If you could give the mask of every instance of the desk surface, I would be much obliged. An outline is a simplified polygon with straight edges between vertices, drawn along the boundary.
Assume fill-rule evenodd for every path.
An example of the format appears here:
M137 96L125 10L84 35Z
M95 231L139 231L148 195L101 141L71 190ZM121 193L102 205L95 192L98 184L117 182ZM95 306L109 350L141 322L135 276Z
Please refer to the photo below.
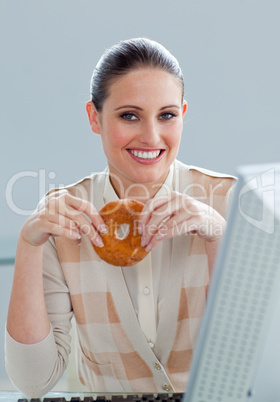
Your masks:
M69 393L65 392L51 392L47 394L41 399L43 402L43 398L47 397L51 398L56 398L63 397L65 398L67 402L71 400L71 397L75 397L73 396L79 397L83 400L84 397L88 395L90 396L97 397L98 395L99 394L89 393L78 393L73 392ZM16 402L21 398L26 398L21 393L14 391L0 391L0 402ZM105 395L104 392L103 395Z
M139 396L151 395L151 393L142 392L138 393L109 393L75 392L53 392L55 391L47 393L44 397L40 398L42 402L44 398L65 398L67 402L70 402L72 397L80 397L82 402L86 396L92 396L95 400L98 396L102 396L109 400L111 400L112 397L117 396L117 400L119 400L119 396L129 395L133 395L137 394ZM21 393L14 391L0 391L0 402L17 402L18 399L25 398ZM167 395L171 395L167 393L156 393L155 396L160 396L160 399L162 402L166 400ZM176 401L182 401L183 395L182 393L175 393L174 396L176 395Z
M116 396L118 395L123 397L124 393L107 393L78 392L54 392L54 391L48 393L41 398L41 402L45 398L60 398L64 397L65 398L67 402L70 401L72 397L80 397L82 402L86 396L90 396L94 398L95 399L99 396L107 396L109 400L110 399L112 398L112 395ZM23 398L27 398L20 393L15 391L0 391L0 402L15 402L19 401L17 400ZM141 395L146 395L145 391L138 394ZM130 395L135 395L135 393L125 393L127 395L132 394ZM165 397L168 393L164 393ZM182 394L175 394L178 395L182 396ZM156 394L154 395L158 395L160 394ZM149 394L150 396L150 393L146 393Z

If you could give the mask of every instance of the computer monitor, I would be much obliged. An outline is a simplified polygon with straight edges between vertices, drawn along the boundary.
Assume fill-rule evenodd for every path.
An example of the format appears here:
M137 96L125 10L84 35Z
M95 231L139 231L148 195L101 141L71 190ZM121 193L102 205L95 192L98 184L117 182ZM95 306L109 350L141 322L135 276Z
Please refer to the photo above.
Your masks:
M188 385L183 402L273 402L280 401L280 163L242 166L237 171L238 181L236 185L228 218L227 230L220 248L209 290L205 311L193 359Z

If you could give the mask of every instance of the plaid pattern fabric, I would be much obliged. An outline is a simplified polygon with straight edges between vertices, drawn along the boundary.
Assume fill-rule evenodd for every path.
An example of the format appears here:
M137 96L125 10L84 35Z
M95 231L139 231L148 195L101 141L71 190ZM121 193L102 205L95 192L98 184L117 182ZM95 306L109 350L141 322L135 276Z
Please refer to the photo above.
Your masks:
M207 253L205 243L202 239L195 235L190 235L190 240L188 254L185 265L180 294L180 300L177 318L177 326L173 344L168 359L166 366L172 382L183 392L184 392L188 376L186 375L190 370L192 358L206 301L208 286L209 288L209 274ZM207 204L212 207L225 218L232 187L234 180L232 177L218 177L212 176L209 172L190 167L190 176L189 195Z
M114 267L100 260L87 237L83 236L81 245L77 245L74 241L62 238L55 239L58 258L69 294L77 325L77 360L79 376L82 383L94 392L128 392L133 391L162 392L168 386L175 391L184 392L186 386L194 349L204 309L209 281L209 274L207 253L205 242L194 235L182 235L166 241L172 242L172 255L171 259L172 271L168 292L160 316L155 347L151 349L142 332L133 308L123 276L121 267ZM191 167L175 162L173 190L184 192L212 206L224 216L226 211L227 196L234 180L231 176L217 175ZM73 193L92 201L97 208L102 207L102 177L98 174L68 189Z

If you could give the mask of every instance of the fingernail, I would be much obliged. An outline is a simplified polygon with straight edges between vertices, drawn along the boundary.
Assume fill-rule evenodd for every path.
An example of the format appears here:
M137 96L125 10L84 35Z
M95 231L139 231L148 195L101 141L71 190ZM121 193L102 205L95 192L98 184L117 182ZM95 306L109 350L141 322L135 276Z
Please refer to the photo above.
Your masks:
M146 245L147 241L145 236L142 236L141 239L141 246L144 247Z
M156 239L161 239L165 237L166 235L166 233L160 232L158 232L156 236L158 238Z
M104 224L101 225L99 230L101 234L105 234L108 233L108 229L106 225Z
M148 252L152 250L153 246L150 242L146 247L145 250Z
M81 235L78 233L74 232L71 234L72 238L77 239L81 239Z
M141 224L139 224L138 227L138 233L141 235L143 232L143 228Z
M100 236L97 236L94 240L94 241L96 245L96 246L101 247L105 246L104 245L104 244Z

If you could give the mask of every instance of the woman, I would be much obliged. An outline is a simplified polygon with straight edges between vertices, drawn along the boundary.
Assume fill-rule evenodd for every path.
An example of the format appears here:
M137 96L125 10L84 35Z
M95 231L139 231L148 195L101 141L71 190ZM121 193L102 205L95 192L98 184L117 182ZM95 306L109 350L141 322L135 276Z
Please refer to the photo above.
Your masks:
M73 185L49 193L25 223L20 234L16 257L14 279L7 321L6 346L6 364L9 375L19 389L28 396L37 397L52 389L66 368L70 349L71 317L75 316L77 327L77 362L80 381L94 392L128 392L134 391L157 392L184 391L205 302L210 273L225 226L226 203L233 183L232 177L185 165L176 160L187 104L184 100L183 76L177 60L161 45L148 39L139 38L120 42L105 52L94 71L91 82L91 98L86 107L92 131L100 135L109 167L103 172L94 174ZM108 202L120 198L132 198L144 202L145 206L139 218L138 230L142 237L142 245L150 252L144 260L132 267L114 267L99 259L92 246L103 247L101 235L108 229L97 211Z

